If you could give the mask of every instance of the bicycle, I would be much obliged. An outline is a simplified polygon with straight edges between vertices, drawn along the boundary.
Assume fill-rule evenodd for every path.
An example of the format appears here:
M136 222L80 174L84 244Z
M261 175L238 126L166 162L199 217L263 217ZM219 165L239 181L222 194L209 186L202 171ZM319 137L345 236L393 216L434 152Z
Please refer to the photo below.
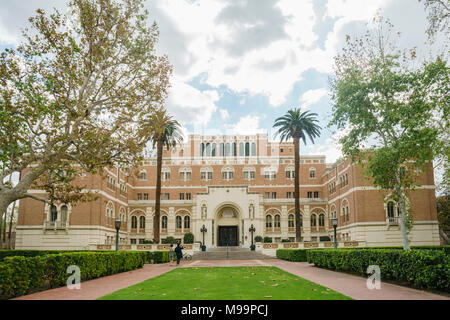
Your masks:
M184 254L183 255L183 260L190 261L188 260L192 260L192 255L186 253Z

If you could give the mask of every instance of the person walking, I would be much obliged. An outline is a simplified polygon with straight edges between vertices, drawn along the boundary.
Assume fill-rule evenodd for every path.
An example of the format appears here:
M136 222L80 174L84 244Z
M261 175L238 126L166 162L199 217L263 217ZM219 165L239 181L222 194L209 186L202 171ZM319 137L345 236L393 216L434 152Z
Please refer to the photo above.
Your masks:
M175 248L175 252L177 256L177 267L180 263L180 259L181 260L183 256L182 251L183 247L181 245L180 247L180 242L177 242L177 247Z
M170 245L169 254L170 264L168 265L173 266L174 257L174 253L173 244Z

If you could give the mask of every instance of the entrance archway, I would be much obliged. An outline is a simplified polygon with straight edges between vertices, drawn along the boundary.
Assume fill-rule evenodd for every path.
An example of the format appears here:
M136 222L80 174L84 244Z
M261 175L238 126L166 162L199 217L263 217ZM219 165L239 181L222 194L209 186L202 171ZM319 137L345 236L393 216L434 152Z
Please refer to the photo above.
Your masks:
M216 242L219 247L224 246L239 246L240 242L239 241L240 232L239 227L239 221L240 213L239 209L235 206L231 204L223 204L217 209L216 213L217 229L216 228L217 234Z

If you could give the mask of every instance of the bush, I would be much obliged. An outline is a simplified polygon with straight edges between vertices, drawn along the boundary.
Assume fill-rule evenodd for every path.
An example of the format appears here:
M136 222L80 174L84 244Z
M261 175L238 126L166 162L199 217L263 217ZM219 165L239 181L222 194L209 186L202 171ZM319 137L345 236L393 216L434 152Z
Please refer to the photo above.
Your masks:
M306 251L309 249L277 249L276 254L277 258L284 260L295 262L306 262L307 260Z
M11 257L6 257L0 265L0 298L5 299L65 285L70 274L66 272L68 266L75 265L79 267L81 272L81 280L83 281L140 268L147 262L149 256L148 252L140 252L120 251L118 252L74 252L43 255L39 255L32 257L19 256Z
M263 240L262 236L258 236L260 235L256 236L255 235L254 240L256 242L262 242Z
M176 243L176 239L174 237L170 236L166 237L166 238L161 240L161 243L164 244L174 244Z
M2 262L6 257L17 256L29 257L42 256L50 254L68 253L75 252L110 252L110 250L0 250L0 262Z
M194 235L191 233L186 233L184 236L184 244L193 244L194 242Z
M144 239L143 244L153 244L153 241L151 240L145 240Z
M270 237L264 237L264 243L272 243L272 238Z
M314 264L318 267L330 269L338 271L351 272L366 276L366 270L369 265L379 265L382 279L395 280L419 288L436 289L450 292L450 257L442 250L427 250L423 249L417 250L379 249L342 249L338 250L330 249L323 249L319 250L307 250L307 261Z
M288 239L282 239L282 241L280 242L285 243L289 243L292 241Z

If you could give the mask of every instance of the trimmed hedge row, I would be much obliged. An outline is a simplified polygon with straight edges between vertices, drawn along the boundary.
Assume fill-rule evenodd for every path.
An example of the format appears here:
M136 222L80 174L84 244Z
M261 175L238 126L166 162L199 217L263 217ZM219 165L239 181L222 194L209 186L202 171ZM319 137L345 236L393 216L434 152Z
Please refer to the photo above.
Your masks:
M0 262L2 262L6 257L17 256L29 257L42 256L50 254L68 253L75 252L112 252L109 250L22 250L18 249L20 250L0 250Z
M277 249L276 254L277 258L294 262L305 262L307 261L307 257L306 252L310 249Z
M446 292L450 292L450 256L440 250L409 250L387 249L362 250L348 249L336 250L332 249L307 250L307 261L314 264L318 267L339 271L357 273L361 275L367 276L366 271L369 265L379 265L382 279L395 280L419 288L438 289Z
M81 272L81 281L88 280L140 268L149 261L149 257L148 252L120 251L118 252L75 252L55 254L40 255L32 257L20 256L6 257L0 265L0 298L5 299L65 285L68 278L71 274L67 273L68 266L75 265L79 267Z

